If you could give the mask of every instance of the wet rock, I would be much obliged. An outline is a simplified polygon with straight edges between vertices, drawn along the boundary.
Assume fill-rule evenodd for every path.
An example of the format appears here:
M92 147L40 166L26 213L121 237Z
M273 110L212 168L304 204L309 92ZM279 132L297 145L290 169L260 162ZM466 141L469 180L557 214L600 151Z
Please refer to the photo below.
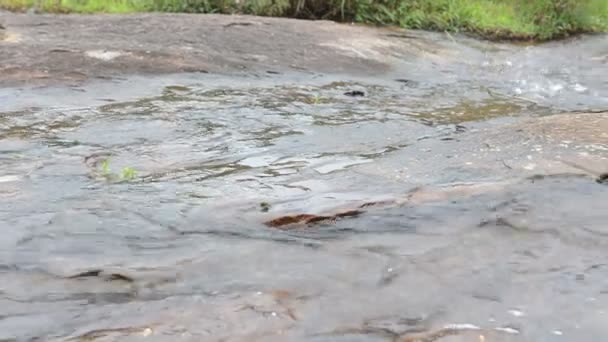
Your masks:
M135 282L133 278L124 274L118 273L107 273L100 269L96 269L92 270L86 271L70 276L68 276L67 279L76 279L83 278L98 277L103 279L107 281L123 281L129 283Z
M344 95L354 97L361 97L365 96L365 93L363 91L357 90L351 90L353 91L348 91L344 93Z
M602 184L608 184L608 173L603 173L596 179L597 183Z
M12 60L13 49L0 49L16 70L36 59L86 75L112 75L111 70L128 72L145 61L170 65L170 54L134 52L133 35L121 41L118 30L141 29L143 50L163 32L181 32L179 40L163 40L163 50L172 49L183 68L190 51L195 51L204 65L206 48L219 63L232 63L222 44L203 44L199 39L230 40L216 32L238 32L248 44L236 41L235 46L255 58L244 61L233 55L235 61L258 71L241 86L242 79L208 76L191 81L162 78L156 85L147 77L126 84L163 94L121 105L122 96L140 97L122 84L109 93L95 86L84 92L50 92L34 101L44 107L25 114L1 116L0 125L5 131L29 133L18 137L32 146L14 148L4 140L0 144L0 175L21 175L24 182L0 177L0 185L27 194L27 199L0 197L0 221L6 223L0 256L21 268L0 271L2 289L0 335L24 339L71 336L107 340L139 339L126 329L161 322L152 339L308 341L313 334L353 326L318 341L505 341L499 334L514 334L507 309L525 303L530 320L520 319L526 339L541 340L558 327L572 340L601 340L606 328L596 311L606 308L602 270L584 273L586 281L575 281L574 275L605 260L606 240L605 187L595 183L600 171L584 178L540 177L534 183L524 178L532 173L575 172L557 160L543 168L540 147L546 160L587 152L588 159L605 164L605 120L595 116L536 118L535 108L476 102L478 83L460 79L469 69L452 69L441 50L436 57L426 52L423 58L441 62L431 69L445 71L459 83L432 84L448 80L425 68L410 77L427 80L418 90L391 80L411 73L393 72L383 83L399 89L383 90L351 81L322 88L285 76L290 85L276 85L278 77L258 77L266 70L286 71L283 62L254 57L268 54L269 45L248 35L267 37L255 26L222 30L220 19L192 25L196 17L174 16L179 25L150 25L161 29L149 31L145 25L159 22L153 14L143 19L138 15L125 22L113 23L112 45L87 38L111 29L89 16L95 30L79 39L92 42L82 46L69 43L72 30L59 30L61 40L50 40L43 56ZM103 161L111 156L117 165L134 163L151 176L136 184L95 183L85 176L103 177ZM49 54L48 49L62 46L94 51L107 47L132 54L94 65L75 64L69 52L59 50ZM304 38L296 42L315 54L305 54L335 70L337 66ZM113 107L95 108L88 96L117 99ZM292 54L287 45L285 58L316 71L314 64ZM479 122L492 117L526 112L530 118ZM160 267L180 275L164 280L149 276ZM82 117L65 126L72 104L82 109ZM300 231L279 232L256 223L271 219L277 229L305 228ZM342 93L355 89L365 90L367 98L348 98ZM470 104L460 106L453 91L460 89ZM260 198L273 204L268 214L260 214ZM570 317L581 322L578 331L565 324ZM357 218L330 228L325 224L350 217ZM38 49L26 38L18 49ZM441 317L419 322L428 313L441 312ZM32 267L49 270L50 275L27 272ZM487 218L487 230L474 227L481 218ZM362 45L348 53L370 55ZM524 173L521 168L534 161L536 169ZM64 27L81 27L70 16ZM478 70L498 85L490 70ZM483 60L471 60L457 56L477 67ZM449 143L438 143L441 137L456 138ZM68 207L79 215L61 215ZM107 265L124 265L125 269L109 269ZM7 100L19 93L7 90ZM330 31L327 40L341 36ZM200 36L199 27L212 33ZM417 66L417 57L406 60ZM301 293L314 293L304 300Z
M285 229L296 226L301 226L324 223L327 222L334 222L339 219L343 218L356 217L362 214L363 210L347 210L331 215L317 215L309 214L287 215L265 222L266 225L270 227Z
M373 207L401 206L407 204L419 204L423 203L447 200L454 196L468 197L479 194L503 190L507 184L506 182L488 182L490 183L467 184L455 184L435 189L415 188L402 196L387 200L366 202L337 212L325 215L313 214L305 214L285 215L265 222L265 225L275 228L286 229L324 223L329 223L334 222L339 219L357 217L366 212L362 209Z
M117 337L119 336L123 338L130 336L137 335L141 336L146 337L152 334L153 330L149 327L125 327L117 328L97 329L89 331L77 336L67 339L70 341L95 341L95 340L107 337Z
M250 18L239 20L232 16L208 15L166 15L137 14L110 18L102 16L71 16L67 18L45 17L45 38L35 47L28 44L20 44L2 53L2 60L15 67L3 70L0 83L21 84L34 81L38 84L58 84L68 81L66 75L76 69L93 78L99 76L121 77L125 75L188 72L231 72L243 70L270 70L283 73L292 69L320 72L333 72L337 69L350 74L373 75L387 71L390 64L383 49L397 50L401 48L389 37L382 37L385 30L334 24L330 22L319 21L315 23L278 18ZM7 25L20 26L20 34L26 37L38 37L40 20L37 16L0 12L0 21ZM88 52L85 59L81 53L50 54L45 52L59 45L79 47ZM32 77L34 72L47 70L44 77ZM189 32L178 37L170 32ZM115 51L103 51L110 45ZM64 30L65 26L79 29ZM131 39L136 39L139 43L134 45ZM367 58L361 60L361 53Z
M426 342L443 341L451 336L456 336L463 337L457 341L463 340L470 341L484 341L484 337L479 336L492 335L498 333L503 334L515 334L509 329L502 330L494 329L494 332L472 324L448 324L442 327L432 328L426 326L426 322L422 319L407 319L392 320L369 321L365 322L362 327L353 327L337 329L329 333L329 335L359 335L383 337L390 341L409 342Z
M238 26L251 26L255 24L251 22L232 22L227 24L226 24L222 27L226 28Z
M271 207L271 205L267 202L261 202L260 205L260 211L263 212L268 212Z
M284 319L292 321L298 321L299 317L296 313L296 304L306 299L306 296L296 296L292 291L280 289L267 292L269 293L258 292L243 305L238 308L237 311L248 311L253 312L264 317L271 318Z
M400 79L395 79L395 81L403 84L407 86L413 87L417 85L418 83L415 81L407 79L399 78Z
M363 208L376 207L386 206L390 205L395 204L395 200L385 200L383 201L377 201L367 202L359 206L359 208Z
M391 335L397 336L409 333L416 333L426 331L428 328L429 322L428 317L391 317L389 318L384 318L372 319L365 321L364 326L368 328L387 331Z
M403 342L432 342L437 341L445 337L453 335L457 335L460 331L453 329L444 329L446 328L428 332L416 333L408 333L401 336L396 341Z

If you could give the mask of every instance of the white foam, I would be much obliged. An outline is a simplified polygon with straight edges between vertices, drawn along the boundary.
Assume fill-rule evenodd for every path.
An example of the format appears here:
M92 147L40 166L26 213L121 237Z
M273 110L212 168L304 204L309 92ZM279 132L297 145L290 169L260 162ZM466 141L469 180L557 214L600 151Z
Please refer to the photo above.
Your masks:
M86 51L85 54L88 57L93 58L105 61L110 61L114 59L123 55L125 54L119 51L96 50L89 50L91 51Z
M16 175L7 175L5 176L0 176L0 183L11 182L19 181L20 177Z
M444 326L444 329L459 330L480 330L482 329L478 326L472 324L468 324L464 323L466 324L448 324Z

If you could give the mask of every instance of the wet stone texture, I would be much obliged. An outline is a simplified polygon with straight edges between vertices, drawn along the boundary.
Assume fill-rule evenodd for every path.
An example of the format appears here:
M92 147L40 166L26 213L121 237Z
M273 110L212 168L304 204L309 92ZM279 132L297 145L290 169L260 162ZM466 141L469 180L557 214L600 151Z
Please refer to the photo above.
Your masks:
M81 83L65 86L65 71L59 65L41 88L28 87L16 72L3 74L0 107L0 341L476 341L603 341L608 334L605 323L608 312L608 188L604 182L608 171L608 87L598 75L608 72L604 57L608 52L607 36L594 36L538 46L518 46L479 42L460 36L354 28L375 42L331 35L348 27L248 17L256 31L297 26L308 43L330 56L344 56L343 73L328 73L320 61L301 60L308 71L289 69L278 56L276 72L266 73L266 59L259 56L248 74L217 74L211 66L209 74L124 75L119 80L112 72L141 70L94 45L114 37L102 30L99 42L86 47L100 68L86 69ZM57 16L1 16L9 34L22 40L2 41L17 50L2 50L23 74L42 56L21 62L14 56L28 51L33 29L58 26ZM181 28L175 16L130 16L108 18L106 31L149 21ZM207 20L219 32L243 29L230 17L185 16L185 21ZM77 26L64 35L67 43L90 36L89 28ZM199 44L212 44L235 33L218 33ZM156 44L153 35L141 32L142 46ZM110 79L91 81L102 69L113 75ZM285 42L285 54L296 56L300 51ZM353 65L360 62L369 70L357 73ZM69 17L75 23L99 17ZM54 30L42 46L58 39ZM234 51L227 51L223 59L238 58Z

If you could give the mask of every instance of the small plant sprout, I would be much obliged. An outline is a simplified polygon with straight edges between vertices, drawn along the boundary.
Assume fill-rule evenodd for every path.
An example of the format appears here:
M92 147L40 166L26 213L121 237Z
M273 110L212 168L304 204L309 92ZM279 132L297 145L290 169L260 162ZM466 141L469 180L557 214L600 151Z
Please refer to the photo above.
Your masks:
M137 177L137 172L134 168L130 167L126 167L122 169L121 178L123 180L132 180Z
M102 161L101 166L102 174L107 177L108 176L110 176L110 160L108 159L106 159Z
M125 167L122 169L120 174L116 174L111 171L110 166L110 159L106 159L101 162L101 173L103 177L110 181L122 180L123 181L129 181L135 179L137 176L137 172L134 168L130 167Z

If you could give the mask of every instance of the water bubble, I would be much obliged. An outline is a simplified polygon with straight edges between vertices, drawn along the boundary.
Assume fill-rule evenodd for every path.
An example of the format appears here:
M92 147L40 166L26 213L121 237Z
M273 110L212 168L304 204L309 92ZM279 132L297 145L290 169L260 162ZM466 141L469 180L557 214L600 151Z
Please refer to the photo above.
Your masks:
M480 330L482 329L478 326L471 324L466 323L464 324L448 324L444 326L444 329L455 330Z
M152 329L150 328L145 328L142 333L142 336L145 337L150 336L152 333Z
M497 331L504 332L510 334L519 334L520 332L519 330L509 327L498 327L494 329Z
M577 83L573 86L573 90L577 92L585 92L588 88L578 83Z
M517 317L521 317L525 316L525 313L523 311L515 309L512 309L507 312L513 316Z

